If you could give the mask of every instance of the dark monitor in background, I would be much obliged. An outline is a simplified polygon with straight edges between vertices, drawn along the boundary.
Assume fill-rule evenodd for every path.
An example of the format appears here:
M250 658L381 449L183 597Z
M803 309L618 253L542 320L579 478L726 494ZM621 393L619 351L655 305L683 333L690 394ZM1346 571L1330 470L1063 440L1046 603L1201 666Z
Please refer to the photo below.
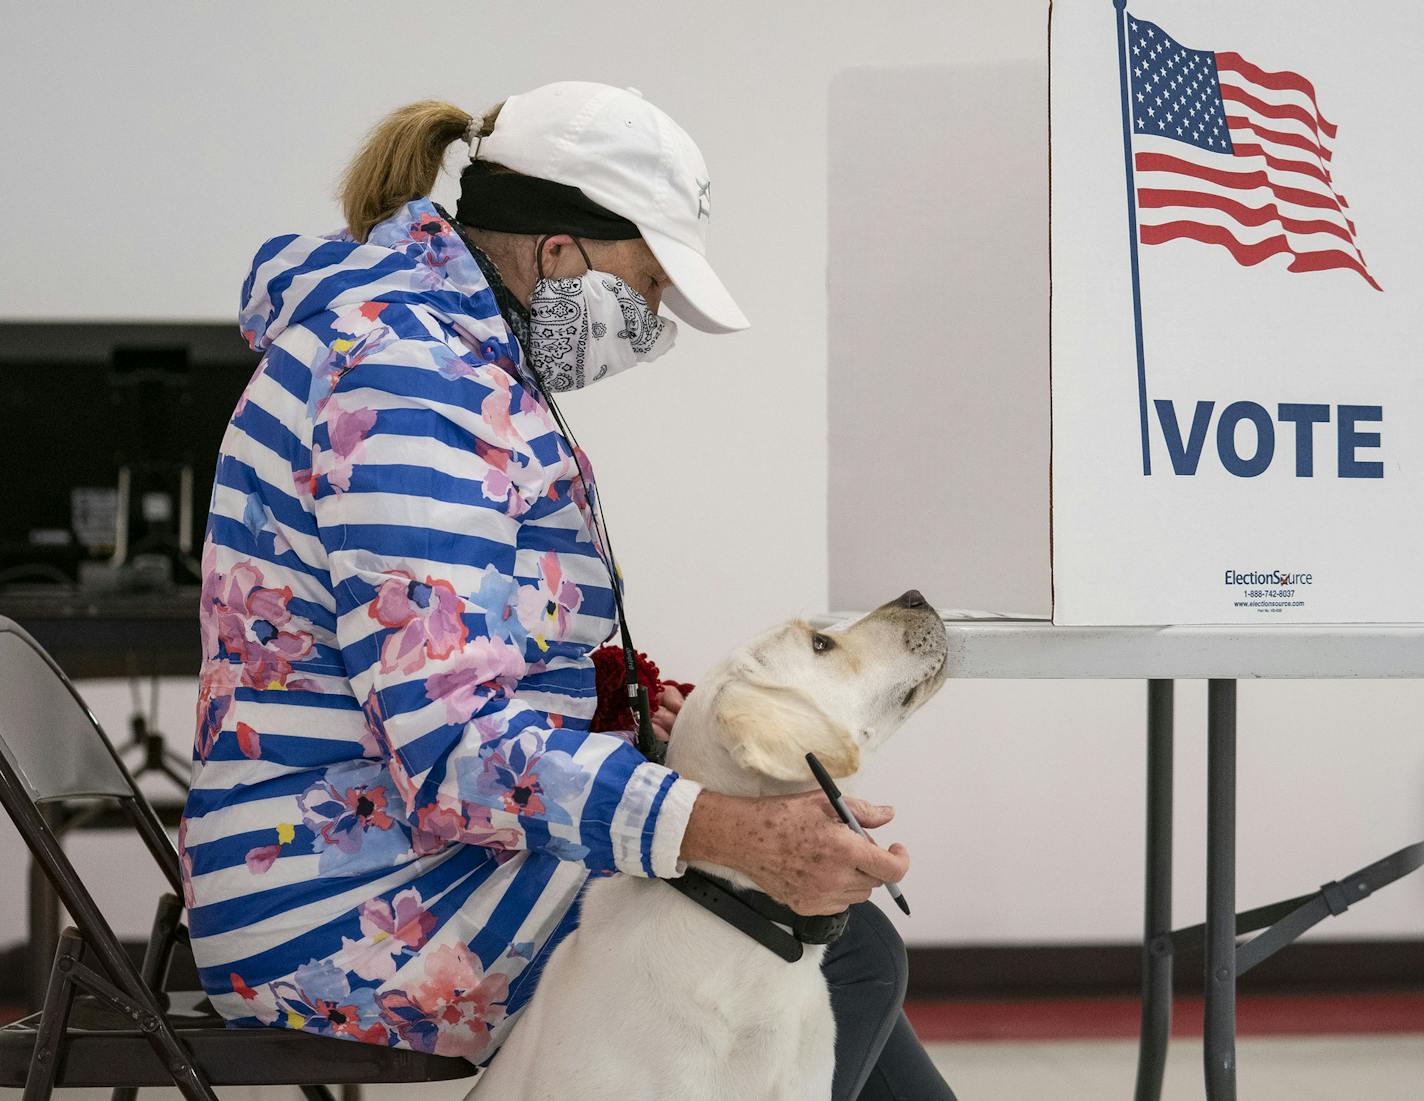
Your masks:
M96 591L128 591L194 585L219 446L234 407L259 361L232 325L0 322L0 591L50 584Z

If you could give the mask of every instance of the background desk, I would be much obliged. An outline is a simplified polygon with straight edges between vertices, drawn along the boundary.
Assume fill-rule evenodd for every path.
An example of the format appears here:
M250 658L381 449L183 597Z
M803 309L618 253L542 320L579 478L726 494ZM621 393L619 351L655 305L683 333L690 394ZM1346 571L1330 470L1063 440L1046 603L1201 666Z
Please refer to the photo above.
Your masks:
M202 661L198 619L199 587L187 586L148 593L94 593L58 586L8 586L0 592L0 614L19 622L73 679L162 675L197 676Z
M1211 627L1062 627L1040 620L967 618L944 612L949 643L948 672L952 678L1139 679L1147 681L1147 834L1142 1019L1136 1101L1158 1101L1170 1028L1173 953L1199 936L1206 941L1204 1068L1209 1101L1235 1100L1235 1012L1237 975L1314 924L1310 908L1335 912L1424 863L1424 841L1397 854L1314 894L1239 915L1235 912L1236 680L1241 679L1424 678L1424 627L1410 625ZM1177 679L1203 679L1209 681L1206 922L1203 927L1171 930L1173 695ZM860 613L832 613L809 617L815 627L830 626ZM1237 947L1236 935L1267 926L1267 935Z

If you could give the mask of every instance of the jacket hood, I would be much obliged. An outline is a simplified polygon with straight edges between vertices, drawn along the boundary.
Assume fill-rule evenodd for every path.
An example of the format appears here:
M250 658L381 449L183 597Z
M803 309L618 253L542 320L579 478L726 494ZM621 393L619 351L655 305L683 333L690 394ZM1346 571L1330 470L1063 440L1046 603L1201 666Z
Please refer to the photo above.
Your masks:
M291 234L271 238L258 250L242 290L240 320L241 333L255 351L264 352L284 331L320 313L371 302L418 304L461 331L475 345L492 343L517 364L523 359L517 342L502 321L489 284L469 249L428 197L409 201L391 217L373 227L365 243L357 243L346 230L324 236Z

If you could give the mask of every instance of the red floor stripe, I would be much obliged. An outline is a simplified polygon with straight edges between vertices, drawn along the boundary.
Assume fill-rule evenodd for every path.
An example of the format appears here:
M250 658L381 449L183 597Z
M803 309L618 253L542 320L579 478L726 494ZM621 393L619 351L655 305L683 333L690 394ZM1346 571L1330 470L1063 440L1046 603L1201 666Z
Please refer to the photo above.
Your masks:
M1136 1038L1140 1025L1140 1002L1133 997L1036 1000L979 1000L907 1001L905 1009L920 1039L932 1042L955 1041L1101 1039ZM1424 1033L1424 992L1350 995L1248 995L1238 999L1236 1032L1241 1036L1393 1034ZM1202 1034L1203 999L1198 995L1175 998L1172 1036L1193 1037Z
M908 1000L905 1009L920 1039L930 1042L1016 1040L1133 1039L1139 1034L1140 1004L1135 998L1079 998L1042 1000ZM1424 1033L1424 992L1360 995L1249 995L1238 1000L1238 1036L1401 1034ZM1172 1036L1199 1037L1202 1032L1203 1000L1199 995L1175 998ZM0 1007L0 1025L24 1015L20 1007Z

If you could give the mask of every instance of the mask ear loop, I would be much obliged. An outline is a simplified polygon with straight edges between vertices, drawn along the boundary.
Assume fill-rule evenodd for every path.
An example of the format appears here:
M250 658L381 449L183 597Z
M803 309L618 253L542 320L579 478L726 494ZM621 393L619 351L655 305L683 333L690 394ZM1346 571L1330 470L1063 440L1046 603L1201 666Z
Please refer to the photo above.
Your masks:
M543 234L536 243L536 269L540 282L546 278L542 269L542 254L543 246L553 234ZM593 271L593 265L584 247L577 237L571 237L585 262L587 271Z
M551 391L545 391L545 397L575 461L579 480L587 499L591 503L595 526L609 557L604 561L618 613L618 628L625 659L625 689L630 709L637 719L637 747L649 760L662 764L666 754L666 743L656 738L652 728L650 702L647 688L638 681L635 650L628 627L619 584L616 560L601 508L601 496L591 490L580 460L577 442L558 409ZM542 248L549 235L545 235L536 243L536 270L541 281L546 278L542 270ZM574 240L591 272L592 264L581 243L575 236Z

